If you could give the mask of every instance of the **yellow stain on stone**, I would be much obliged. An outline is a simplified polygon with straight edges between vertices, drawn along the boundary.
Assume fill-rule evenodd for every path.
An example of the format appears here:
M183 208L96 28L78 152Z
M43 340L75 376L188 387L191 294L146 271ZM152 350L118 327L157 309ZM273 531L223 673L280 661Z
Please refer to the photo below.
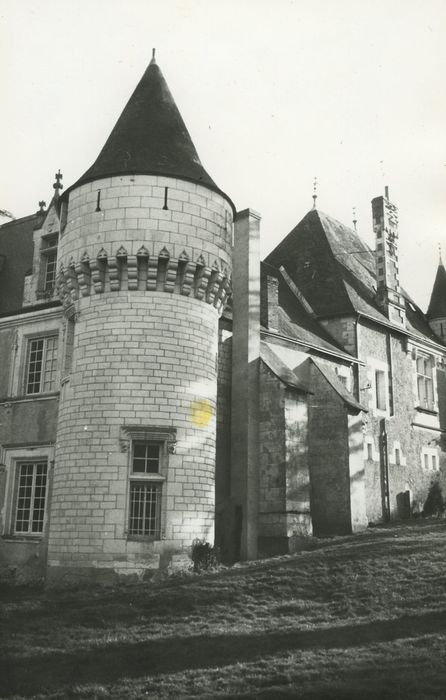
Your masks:
M191 407L191 415L193 424L197 427L206 427L209 423L213 415L214 410L212 404L208 400L204 399L202 400L196 400L192 402Z

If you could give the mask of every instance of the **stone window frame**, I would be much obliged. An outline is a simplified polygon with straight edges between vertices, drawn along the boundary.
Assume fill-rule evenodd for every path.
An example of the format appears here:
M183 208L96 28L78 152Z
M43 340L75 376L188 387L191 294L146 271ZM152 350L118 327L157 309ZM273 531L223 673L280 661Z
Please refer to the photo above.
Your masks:
M418 411L423 411L431 413L438 413L437 387L436 376L436 359L434 355L428 351L417 349L413 357L415 380L415 395L416 397L415 406ZM431 382L432 402L428 405L422 405L422 399L420 396L420 390L419 381L421 377L424 379L424 384L426 384L426 378ZM419 360L422 359L427 360L429 364L430 374L426 374L419 372Z
M21 386L20 395L30 398L53 393L58 390L58 381L60 374L59 364L60 356L60 334L58 330L48 330L44 332L25 333L23 337L22 362L22 369L20 373L21 381ZM56 338L56 365L53 385L50 389L43 390L45 381L45 374L43 370L41 377L39 391L29 393L27 389L29 376L29 359L30 345L33 341L40 340L44 340L44 356L42 359L42 367L46 359L47 347L49 338Z
M371 399L369 407L372 414L382 417L390 417L389 375L389 365L384 361L369 357L367 360L367 378L370 385ZM376 373L379 372L383 374L385 403L385 409L378 407L378 398L376 380Z
M0 455L1 466L6 470L5 496L2 509L3 530L0 534L5 539L27 542L32 541L41 541L47 534L51 501L51 495L55 450L54 445L40 445L38 446L28 446L20 448L2 448ZM38 532L26 532L16 531L15 525L18 501L18 479L20 465L26 463L42 463L47 462L46 489L45 504L42 531Z
M171 427L123 426L121 430L120 440L121 450L128 452L128 471L124 533L127 539L133 541L142 541L149 542L165 539L167 503L167 490L169 455L175 453L176 445L176 429ZM152 534L141 533L143 534L132 533L130 524L132 515L132 506L131 502L132 490L132 484L145 484L148 488L155 487L159 492L159 502L155 507L159 509L157 533ZM133 471L134 443L144 443L150 445L156 445L160 446L159 461L159 467L157 472L148 472L142 473Z
M439 457L440 457L438 448L434 447L428 447L424 446L421 451L420 458L421 468L423 472L435 472L439 471Z
M339 365L335 367L335 372L339 379L342 383L348 392L352 393L352 380L351 367L344 365Z

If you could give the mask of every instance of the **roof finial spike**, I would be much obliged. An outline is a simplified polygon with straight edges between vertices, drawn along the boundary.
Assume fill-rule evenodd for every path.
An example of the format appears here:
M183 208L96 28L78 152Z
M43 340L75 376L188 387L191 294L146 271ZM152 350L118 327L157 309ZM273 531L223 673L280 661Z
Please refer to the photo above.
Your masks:
M59 169L55 176L56 181L53 185L53 187L55 191L55 197L57 198L59 195L59 190L63 189L63 184L62 186L61 180L63 179L63 175L61 174L60 169Z
M313 187L313 196L312 194L313 202L313 209L316 209L317 191L317 187L318 183L316 175L314 178Z
M356 211L356 207L353 207L353 220L354 230L357 231L357 220Z
M155 54L156 50L154 47L152 50L152 57L151 62L157 63L156 62Z
M441 265L443 264L442 259L442 252L441 243L438 243L439 255L439 264Z

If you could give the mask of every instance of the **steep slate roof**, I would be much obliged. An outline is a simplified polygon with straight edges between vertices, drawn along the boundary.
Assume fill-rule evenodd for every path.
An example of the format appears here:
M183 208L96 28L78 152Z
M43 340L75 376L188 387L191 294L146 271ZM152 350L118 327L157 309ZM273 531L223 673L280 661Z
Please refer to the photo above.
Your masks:
M311 306L317 316L323 318L352 315L360 313L389 325L389 321L376 302L376 282L374 253L356 232L319 210L313 209L303 218L291 232L266 258L267 263L277 268L282 265ZM416 335L423 336L438 342L438 338L431 330L424 315L407 293L402 290L406 303L407 329Z
M364 405L357 401L353 395L347 390L336 374L335 371L319 360L318 358L312 357L311 361L318 369L347 406L356 412L363 411L368 412L368 409Z
M321 348L322 351L340 353L342 353L347 359L348 355L345 351L317 320L311 317L299 301L286 284L283 278L279 278L279 294L278 327L277 329L279 333L307 344Z
M25 275L31 271L33 260L33 229L42 221L41 217L36 214L5 223L0 228L0 256L4 256L0 272L0 314L18 311L22 306L24 282Z
M260 356L263 361L276 376L287 385L300 391L306 393L312 393L307 382L298 377L291 369L287 367L266 342L261 341L260 346Z
M437 272L427 313L426 315L430 319L436 319L446 317L446 271L442 262L440 261Z
M71 189L89 181L114 175L127 174L149 174L176 177L204 185L224 195L203 167L187 129L160 69L153 58L134 91L95 162L74 185L62 195L63 199Z

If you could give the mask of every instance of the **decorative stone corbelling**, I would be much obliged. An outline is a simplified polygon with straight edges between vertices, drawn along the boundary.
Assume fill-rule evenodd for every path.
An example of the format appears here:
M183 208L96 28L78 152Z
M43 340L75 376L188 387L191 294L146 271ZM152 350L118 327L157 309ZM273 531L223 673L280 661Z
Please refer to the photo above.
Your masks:
M125 247L121 245L113 256L102 247L95 258L90 258L86 251L78 262L71 257L67 265L60 264L57 282L57 290L63 305L65 315L72 315L71 308L79 298L110 291L164 291L170 294L179 294L202 300L215 308L221 313L229 296L231 287L228 269L221 267L216 259L211 267L207 266L201 254L196 261L190 260L186 252L182 252L178 258L171 257L170 251L164 246L157 255L151 255L143 245L135 255L129 255Z

